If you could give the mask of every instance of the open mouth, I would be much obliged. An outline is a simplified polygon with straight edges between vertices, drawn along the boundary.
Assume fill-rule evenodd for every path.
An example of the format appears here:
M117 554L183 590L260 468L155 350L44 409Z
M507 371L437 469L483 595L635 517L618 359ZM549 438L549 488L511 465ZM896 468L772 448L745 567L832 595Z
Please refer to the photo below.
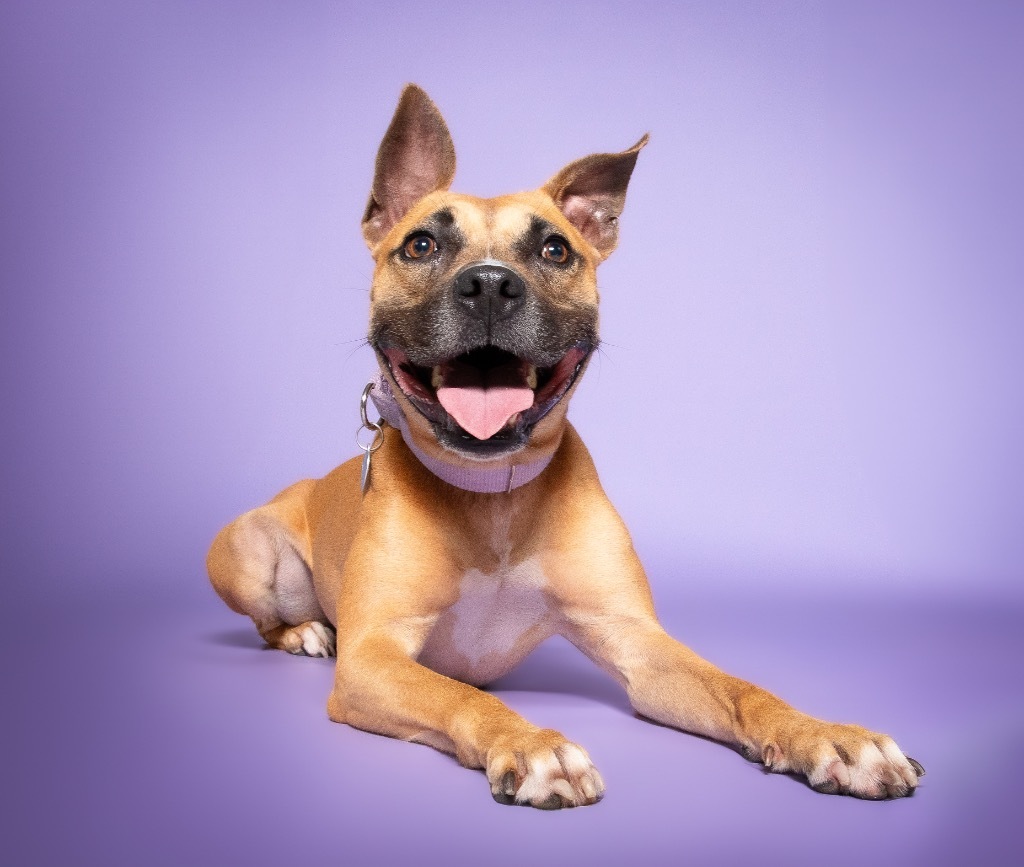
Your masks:
M393 347L380 347L395 381L409 400L426 418L457 438L457 446L476 451L489 452L523 444L533 426L553 408L570 388L592 348L588 343L573 345L553 366L540 366L493 345L479 347L431 366L415 365L404 351Z

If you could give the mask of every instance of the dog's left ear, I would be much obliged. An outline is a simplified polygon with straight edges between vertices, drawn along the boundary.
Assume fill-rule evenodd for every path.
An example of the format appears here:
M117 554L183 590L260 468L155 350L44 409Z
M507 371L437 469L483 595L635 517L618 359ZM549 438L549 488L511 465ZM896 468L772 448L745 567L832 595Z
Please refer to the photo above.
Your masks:
M615 249L618 236L618 218L624 206L627 188L639 151L648 143L649 135L645 134L636 144L623 152L611 154L593 154L570 163L541 188L549 194L564 215L604 259Z
M432 192L450 187L455 174L455 150L448 128L439 110L426 93L414 83L404 88L394 115L378 150L374 179L362 224L363 236L372 250L418 200Z

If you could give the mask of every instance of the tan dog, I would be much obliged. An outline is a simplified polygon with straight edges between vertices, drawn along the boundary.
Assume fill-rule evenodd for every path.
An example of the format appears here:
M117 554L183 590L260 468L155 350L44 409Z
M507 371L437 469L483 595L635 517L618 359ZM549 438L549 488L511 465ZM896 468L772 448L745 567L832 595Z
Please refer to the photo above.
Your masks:
M553 633L563 635L622 684L636 710L651 719L724 742L773 771L801 773L819 791L882 799L912 794L924 770L889 738L863 728L813 719L752 684L727 675L666 634L655 617L648 583L624 525L601 488L590 454L566 418L568 401L598 339L596 267L613 251L629 178L646 137L622 153L593 155L572 163L537 191L484 200L448 192L455 170L454 149L444 120L422 89L407 86L381 145L362 230L375 258L369 337L383 372L374 397L387 420L362 493L359 458L348 461L322 479L301 481L222 530L207 560L213 586L232 609L250 616L268 644L295 653L326 657L337 652L336 679L327 707L331 720L443 749L469 768L483 768L495 800L547 808L592 804L601 798L605 784L585 751L555 731L535 727L478 686L502 676Z

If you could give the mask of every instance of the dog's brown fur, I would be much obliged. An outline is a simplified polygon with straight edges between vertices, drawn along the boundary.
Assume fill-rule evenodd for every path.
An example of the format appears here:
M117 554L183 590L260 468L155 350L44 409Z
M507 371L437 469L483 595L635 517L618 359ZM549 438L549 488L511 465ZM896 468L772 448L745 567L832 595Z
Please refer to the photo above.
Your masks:
M495 799L547 808L590 804L600 799L605 785L584 751L557 732L535 727L478 687L508 671L545 638L559 632L620 682L637 710L649 718L733 745L771 770L803 774L816 789L874 799L912 794L923 770L887 737L856 726L827 723L800 713L773 695L718 669L666 634L656 619L648 584L626 529L601 488L590 454L564 416L575 382L559 404L538 423L514 459L518 464L553 454L551 464L534 481L505 494L474 494L439 481L412 453L397 430L385 427L383 445L373 456L370 489L361 495L359 459L350 460L322 479L301 481L229 525L215 539L207 562L214 587L232 609L250 616L268 644L292 652L323 656L337 652L335 684L327 705L332 720L446 750L469 768L484 768ZM629 175L646 138L621 154L600 154L572 163L538 191L485 200L452 193L455 154L444 120L424 92L409 85L381 147L363 230L377 263L371 295L371 336L385 332L416 343L428 294L464 266L486 258L512 263L558 322L578 329L596 325L596 266L613 251ZM448 211L464 240L455 258L426 270L397 256L403 239L441 209ZM578 255L570 269L544 271L516 246L535 215L556 228ZM407 400L381 353L381 365L420 449L451 464L480 465L473 457L441 446L430 422ZM498 455L488 463L509 463L512 455Z

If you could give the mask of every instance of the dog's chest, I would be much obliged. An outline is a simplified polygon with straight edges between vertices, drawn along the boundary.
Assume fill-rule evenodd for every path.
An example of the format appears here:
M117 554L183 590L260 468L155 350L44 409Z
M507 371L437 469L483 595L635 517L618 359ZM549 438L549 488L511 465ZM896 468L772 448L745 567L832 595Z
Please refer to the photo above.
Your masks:
M420 662L439 672L466 682L482 684L501 676L513 667L541 641L553 633L551 613L545 592L546 581L537 560L529 559L514 565L504 565L491 575L473 568L460 577L458 598L438 619L419 657Z

